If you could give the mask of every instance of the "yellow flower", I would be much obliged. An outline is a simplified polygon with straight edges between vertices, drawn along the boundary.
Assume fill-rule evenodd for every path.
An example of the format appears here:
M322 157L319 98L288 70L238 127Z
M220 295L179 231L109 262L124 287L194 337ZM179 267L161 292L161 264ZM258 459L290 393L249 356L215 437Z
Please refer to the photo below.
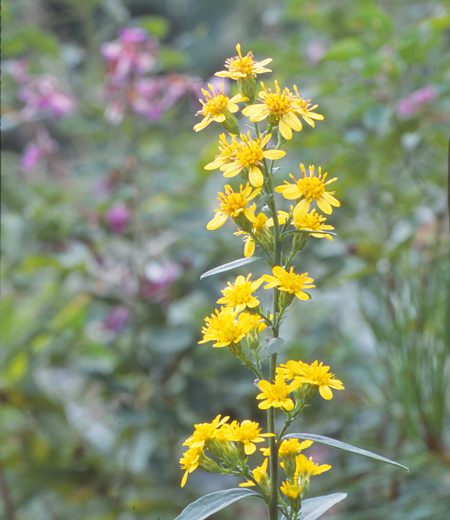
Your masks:
M247 308L252 308L257 307L260 303L258 299L251 294L260 287L263 281L262 278L255 281L250 281L251 273L245 278L241 274L237 277L234 284L228 282L228 286L222 292L224 296L217 301L217 303L225 305L224 311L227 310L231 310L236 312L240 312Z
M301 478L309 479L311 476L320 474L331 469L331 465L323 465L319 466L319 464L313 462L311 456L308 460L303 454L299 454L296 458L296 475Z
M246 455L250 455L256 451L256 447L254 443L265 441L264 437L273 436L275 434L260 434L261 429L258 423L248 420L244 420L240 425L235 421L231 423L228 435L229 440L237 442L242 442L244 445L244 451Z
M307 277L308 273L304 273L300 275L294 273L292 266L289 272L288 272L280 266L274 266L272 270L273 276L265 274L262 277L264 281L269 282L263 289L270 289L276 287L281 291L285 291L296 296L301 300L306 300L311 299L309 295L302 290L316 286L310 284L315 280Z
M209 341L215 341L212 347L224 347L233 344L239 343L253 327L248 319L246 314L241 314L236 320L237 312L224 311L222 308L221 311L216 310L216 314L205 318L207 325L202 328L203 338L199 343L205 343Z
M208 170L218 168L223 172L224 177L230 178L239 174L243 169L248 168L248 178L253 187L261 187L264 183L264 176L262 171L264 159L275 160L285 156L285 152L281 150L277 150L273 149L269 150L264 149L271 137L271 133L264 137L261 135L255 140L251 139L249 131L248 135L242 134L240 136L241 142L238 142L235 136L232 136L232 141L231 145L224 145L223 140L218 144L221 148L221 154L211 163L204 167Z
M246 56L242 57L240 43L235 46L239 55L232 58L228 58L225 63L225 67L229 70L218 72L214 75L222 77L228 77L237 80L243 78L249 77L272 71L264 67L273 60L271 59L266 59L260 62L255 62L253 59L253 55L250 50Z
M297 484L292 484L286 481L284 482L283 482L280 489L283 494L287 497L292 499L296 499L300 495L302 488L302 487Z
M313 444L313 441L307 440L300 443L297 438L287 439L282 441L279 448L279 456L282 458L296 455Z
M246 214L248 219L252 222L253 226L252 230L254 234L261 235L263 231L269 227L269 220L267 216L261 212L257 215L255 213L256 206L254 203L249 209L248 213ZM243 237L245 245L244 248L244 257L251 257L255 250L255 243L251 235L243 231L239 231L234 233L236 235L244 235Z
M258 94L261 104L253 104L243 109L242 113L246 116L253 122L258 122L268 117L269 125L278 125L281 135L288 140L292 138L292 130L298 131L302 130L302 125L299 117L301 117L309 124L314 127L314 120L324 120L322 115L312 112L317 106L309 107L310 100L304 100L299 96L296 85L294 85L295 95L287 87L281 92L278 82L275 80L276 91L272 92L270 89L266 89L264 83L260 82L263 90Z
M252 189L247 182L245 189L240 184L240 192L234 192L230 185L225 185L225 194L218 192L218 200L222 209L215 210L216 214L215 216L207 225L207 230L214 230L223 225L229 216L233 218L243 214L248 218L249 214L251 216L249 211L246 207L250 200L257 196L261 189L252 190Z
M230 99L224 94L222 82L221 90L217 92L214 91L214 87L212 85L208 84L211 94L202 88L202 92L206 98L206 102L200 99L200 102L204 107L198 111L196 115L203 115L204 117L202 121L194 126L194 130L197 132L209 125L213 121L223 123L233 113L237 112L240 109L236 103L247 100L240 94L236 95Z
M304 165L300 164L302 172L302 179L296 180L291 173L290 176L295 184L291 184L286 181L284 185L276 187L275 191L281 193L286 199L291 200L297 199L304 197L296 206L296 219L299 219L308 213L312 201L316 200L318 206L325 214L332 214L332 206L339 207L341 203L332 195L336 192L326 192L325 187L329 184L337 180L336 178L324 182L328 173L325 173L322 179L321 167L318 168L319 172L317 177L314 176L314 166L309 165L309 176L306 175L306 171Z
M196 448L203 447L207 441L216 437L218 429L230 418L228 417L221 418L220 414L210 423L203 423L195 425L195 430L192 436L187 439L183 444L188 446L191 448Z
M268 459L266 458L261 466L255 468L252 472L253 476L257 482L263 485L263 486L269 482L269 477L268 479L267 471ZM249 480L248 481L239 485L241 487L249 487L255 485L253 481Z
M277 374L276 377L275 382L272 384L265 380L259 381L259 389L263 392L256 397L257 400L265 399L258 405L260 409L267 409L271 407L277 408L281 408L290 412L294 407L294 402L288 396L293 389L292 385L287 386L282 374Z
M296 229L303 230L321 231L332 230L335 228L331 226L322 223L326 221L326 218L317 213L315 209L305 215L302 216L302 210L297 205L294 209L291 205L291 211L293 215L293 219L291 223ZM279 211L279 220L280 224L285 223L289 215L287 212ZM314 233L310 233L310 235L319 238L326 238L330 240L333 240L332 236L328 234Z
M268 326L266 322L262 320L260 316L256 314L242 313L241 316L245 317L245 319L249 322L248 326L251 327L251 331L256 330L257 334L263 331Z
M322 362L319 364L317 360L310 365L306 364L301 361L297 362L290 360L285 365L281 365L280 369L288 379L294 379L293 383L298 387L305 383L312 385L318 386L320 395L326 400L330 400L333 396L331 388L338 390L345 389L341 381L334 378L334 374L330 373L328 366L323 366Z
M198 466L200 457L203 452L203 447L197 447L195 448L190 448L184 453L183 457L179 461L183 470L186 470L182 480L181 487L184 487L189 473L192 473Z

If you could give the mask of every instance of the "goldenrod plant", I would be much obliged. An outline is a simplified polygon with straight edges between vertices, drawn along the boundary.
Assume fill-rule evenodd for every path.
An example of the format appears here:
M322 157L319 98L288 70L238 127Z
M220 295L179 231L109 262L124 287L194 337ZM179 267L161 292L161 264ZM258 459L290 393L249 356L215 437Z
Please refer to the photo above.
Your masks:
M251 274L238 276L222 290L222 297L217 300L219 307L205 322L200 343L212 342L212 347L225 348L255 374L260 393L254 392L259 408L267 412L266 431L256 422L249 419L239 422L219 415L209 423L196 424L192 435L183 443L187 448L180 461L183 474L181 486L185 486L189 474L197 469L241 477L243 481L239 487L208 494L189 505L176 520L200 520L244 497L257 497L266 503L269 520L278 520L280 513L285 520L314 520L347 495L343 493L305 499L310 487L310 479L331 469L330 465L317 463L303 453L315 442L352 452L407 469L402 465L370 452L330 438L310 433L285 433L317 393L327 401L332 399L334 390L344 390L344 384L319 360L291 360L277 364L284 342L280 336L280 328L293 301L297 297L305 306L310 298L309 289L316 288L310 273L299 273L296 260L310 237L333 239L333 228L322 214L329 215L341 205L329 187L338 179L329 177L319 166L300 164L300 174L289 174L289 181L283 180L277 164L286 154L282 146L303 128L302 121L314 128L316 122L324 119L316 110L318 106L300 96L296 87L282 89L275 80L273 90L261 82L261 89L257 88L256 76L272 71L265 67L273 60L254 61L252 52L242 56L240 45L236 45L238 55L225 61L225 69L215 75L236 80L239 93L230 98L224 92L223 84L217 91L209 84L210 92L203 90L202 108L198 113L204 119L193 128L198 132L213 122L219 123L229 135L221 134L219 141L219 154L204 169L220 170L225 178L241 177L240 186L227 184L218 196L219 207L206 229L215 230L231 219L244 239L244 257L206 272L203 277L220 273L255 262L266 262L269 272L254 280ZM273 290L272 309L264 309L256 291ZM242 133L236 115L240 104L244 105L241 110L246 127L254 128L253 132ZM258 451L262 451L263 463L256 467ZM284 422L276 419L276 413L284 414ZM263 331L268 336L262 343L259 334ZM284 209L278 209L284 201Z

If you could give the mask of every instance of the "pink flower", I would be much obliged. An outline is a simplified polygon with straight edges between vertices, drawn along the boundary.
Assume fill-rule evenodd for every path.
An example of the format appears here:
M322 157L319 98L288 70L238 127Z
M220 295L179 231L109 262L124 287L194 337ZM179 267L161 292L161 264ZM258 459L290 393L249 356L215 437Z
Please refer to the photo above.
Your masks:
M407 97L400 99L397 105L397 112L400 117L407 118L414 116L421 112L427 104L437 98L438 94L437 89L433 85L429 85L415 91Z
M114 232L118 233L122 233L125 229L125 228L131 217L131 213L128 209L122 202L118 202L111 206L107 212L105 218L106 222Z
M20 168L24 171L34 168L37 164L45 159L55 152L58 148L57 142L50 138L49 134L44 130L37 130L35 141L29 143L26 147L20 161Z
M124 306L116 306L109 311L102 321L103 325L108 331L118 334L122 331L126 324L129 318L129 310Z
M156 62L156 52L158 44L156 40L149 38L145 30L137 28L128 28L119 31L119 39L102 45L101 52L104 59L108 62L107 81L111 86L120 87L127 83L133 74L141 75L151 70L154 66Z
M134 90L131 96L130 105L133 112L153 121L160 119L164 113L175 105L187 92L191 92L193 85L192 79L187 77L174 74L163 76L157 76L150 78L143 78L136 81L134 85Z
M55 77L47 74L29 78L18 92L18 98L26 104L22 110L22 114L25 118L30 119L40 112L58 118L65 116L73 112L75 108L75 102L72 96L59 90L58 83Z

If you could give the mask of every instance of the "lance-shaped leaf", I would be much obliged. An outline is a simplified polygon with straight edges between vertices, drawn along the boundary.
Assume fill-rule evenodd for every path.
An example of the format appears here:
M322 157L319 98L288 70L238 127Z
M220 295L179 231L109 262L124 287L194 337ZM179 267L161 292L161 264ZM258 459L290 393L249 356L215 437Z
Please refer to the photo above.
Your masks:
M297 438L305 440L309 440L345 451L354 453L398 467L402 468L409 472L408 468L396 462L371 452L351 445L337 440L316 434L300 433L294 433L283 436L283 439L293 438Z
M302 503L299 520L315 520L318 518L328 510L334 505L347 497L347 493L336 493L328 495L306 499Z
M247 497L257 497L262 498L258 493L244 488L233 488L212 493L204 496L187 506L175 520L203 520L216 512L237 501Z
M258 257L249 257L247 258L242 258L217 267L204 273L200 277L200 279L223 272L245 265L252 263L256 261L263 260Z

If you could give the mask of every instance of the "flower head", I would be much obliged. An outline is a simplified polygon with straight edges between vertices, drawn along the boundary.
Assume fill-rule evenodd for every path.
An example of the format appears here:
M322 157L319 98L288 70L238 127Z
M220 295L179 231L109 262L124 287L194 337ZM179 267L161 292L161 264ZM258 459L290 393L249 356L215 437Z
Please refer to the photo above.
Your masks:
M236 319L237 313L235 312L224 311L222 308L221 311L216 310L216 314L212 314L211 318L205 317L207 325L202 328L203 338L199 343L205 343L209 341L215 341L212 347L224 347L230 345L239 343L254 326L248 319L246 314L242 314Z
M287 87L282 92L276 80L275 81L275 93L270 89L266 89L264 83L260 82L263 89L258 96L258 100L262 103L250 105L243 110L243 114L248 117L253 122L258 122L267 118L270 125L278 125L281 135L288 140L292 138L292 130L298 131L302 130L302 125L299 117L301 117L314 128L314 120L323 120L323 116L311 111L318 106L309 107L310 100L304 100L298 93L297 88L294 84L295 95Z
M254 443L265 441L264 437L273 436L273 434L260 434L261 429L258 423L249 420L245 420L239 425L236 420L231 423L228 435L229 440L236 442L242 442L244 446L244 451L246 455L250 455L256 451L256 447Z
M216 214L214 218L208 223L207 228L209 230L214 230L223 225L229 216L235 218L243 214L248 218L249 212L247 205L251 200L257 196L260 191L259 188L253 191L248 182L245 188L245 190L241 184L239 192L234 192L230 185L225 185L225 194L219 192L219 195L218 199L220 203L221 209L215 210Z
M180 460L181 469L186 470L182 480L181 487L184 487L189 473L191 473L198 467L200 458L203 453L203 447L197 447L193 448L190 448L185 452L183 456Z
M290 176L294 183L294 185L285 181L285 184L275 188L275 191L282 193L283 197L289 200L299 199L302 198L295 208L295 218L300 219L307 214L310 208L310 204L315 200L318 206L325 214L332 214L332 206L339 207L341 203L332 195L336 192L325 192L326 186L337 180L337 178L330 179L326 183L327 172L322 177L321 168L319 166L317 178L314 174L314 166L309 165L309 176L306 175L306 171L304 165L300 164L302 172L302 178L297 181L291 173Z
M301 492L302 488L302 487L297 484L292 484L286 481L284 482L283 482L280 489L281 491L287 498L294 499L298 498Z
M264 67L273 60L271 59L266 59L260 62L255 62L251 50L246 56L242 56L240 44L236 44L236 48L239 55L232 58L228 58L225 63L225 68L229 70L218 72L214 75L222 77L228 77L236 80L249 77L256 77L256 75L272 71Z
M39 130L36 132L35 141L29 143L26 147L20 161L20 166L23 171L26 171L34 168L37 164L51 156L58 148L58 143L50 137L48 133L44 130Z
M270 226L270 219L262 212L255 214L256 204L253 204L249 209L247 213L247 217L253 225L252 230L253 235L261 236L266 229ZM234 233L236 235L243 235L243 239L245 244L244 249L244 257L251 257L255 250L255 242L251 234L247 233L243 231L239 231ZM265 237L270 239L270 235Z
M212 439L216 437L218 429L230 418L228 416L221 419L221 415L219 415L210 423L203 423L195 425L195 430L192 436L185 441L183 445L187 445L191 448L203 447L207 441Z
M265 380L261 380L258 385L262 393L255 398L259 400L264 399L258 406L262 409L267 409L271 407L280 408L290 412L294 407L294 402L288 397L290 392L295 388L291 385L287 385L282 374L277 374L276 377L275 382L272 384Z
M220 155L211 163L205 166L207 170L219 168L224 172L224 176L228 178L236 176L244 169L248 169L248 178L253 187L259 187L263 185L264 181L264 177L262 171L264 159L275 160L285 156L285 152L281 150L266 150L265 148L271 137L271 133L264 137L261 135L255 140L251 138L249 131L248 135L240 135L239 142L234 135L230 145L222 138L219 144L221 151Z
M236 112L240 109L236 103L246 100L240 93L229 99L224 93L222 82L221 90L215 92L214 87L210 84L208 84L211 94L202 88L202 91L207 101L199 100L202 105L202 109L197 112L197 115L203 115L204 117L202 121L193 127L196 132L201 130L207 126L213 121L220 123L224 123L231 114Z
M309 479L311 476L320 474L331 469L331 465L319 465L318 463L314 463L311 457L308 460L303 454L299 454L296 458L296 472L297 476Z
M310 447L314 441L306 440L300 443L298 438L291 438L289 439L284 439L280 445L278 453L281 458L298 455L296 454L300 453L304 449Z
M326 366L323 366L322 362L315 361L310 365L307 364L300 361L298 362L290 360L285 365L281 365L278 370L282 372L287 379L294 379L293 383L298 387L305 383L312 385L317 386L320 394L324 399L328 400L332 399L333 394L332 393L331 388L338 390L344 389L342 382L340 380L334 379L334 375L329 371L330 367Z
M228 309L239 312L247 308L253 308L258 306L260 302L257 298L252 295L253 292L259 288L263 281L261 278L255 281L250 281L251 273L245 278L241 274L237 277L234 284L228 282L228 286L222 292L224 296L216 302L225 305L225 310Z
M280 266L274 266L272 270L274 276L266 275L268 274L262 276L264 281L269 282L263 289L270 289L276 287L280 290L293 294L301 300L307 300L311 298L303 289L314 287L316 287L310 283L314 281L312 278L308 278L308 273L304 273L300 275L294 273L292 266L289 272L284 269Z
M269 482L269 478L267 474L268 459L266 458L261 466L255 468L252 472L254 479L260 484L264 487L268 487L267 485ZM250 480L239 485L241 487L246 487L255 486L254 482Z

